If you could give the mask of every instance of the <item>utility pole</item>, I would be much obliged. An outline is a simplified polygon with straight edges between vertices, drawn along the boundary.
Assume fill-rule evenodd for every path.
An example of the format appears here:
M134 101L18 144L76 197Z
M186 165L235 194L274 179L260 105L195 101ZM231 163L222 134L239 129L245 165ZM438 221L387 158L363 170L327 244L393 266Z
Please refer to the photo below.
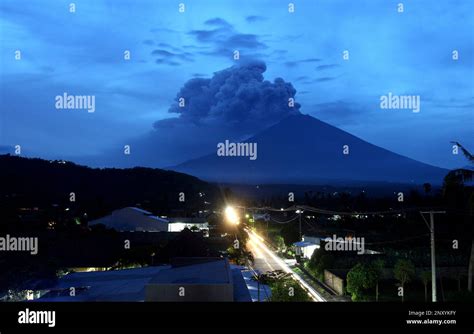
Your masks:
M260 278L261 280L260 275L257 279L258 285L258 302L260 302Z
M302 238L302 226L301 215L303 211L300 209L299 209L295 212L299 214L299 239L301 242Z
M425 221L425 223L427 223L425 218L422 214L429 213L430 217L430 223L428 227L430 231L431 254L431 269L432 279L431 277L432 283L432 302L437 302L436 276L436 272L435 249L435 241L434 218L434 214L443 214L446 212L444 211L428 211L424 212L420 212L420 213Z

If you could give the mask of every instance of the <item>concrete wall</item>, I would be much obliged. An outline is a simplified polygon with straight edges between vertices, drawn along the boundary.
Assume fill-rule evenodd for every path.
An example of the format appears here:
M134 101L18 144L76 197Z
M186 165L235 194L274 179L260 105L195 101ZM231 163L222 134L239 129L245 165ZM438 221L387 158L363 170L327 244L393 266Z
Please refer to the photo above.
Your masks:
M328 285L330 287L339 295L344 295L344 279L341 278L337 276L331 272L325 269L324 274L324 283Z
M326 270L324 272L324 283L330 287L340 295L343 295L345 279L338 276L330 271ZM467 275L467 267L437 267L437 277L448 278L453 279L457 279L460 275L463 276ZM381 279L394 279L394 274L392 268L384 268L382 271ZM417 268L416 273L414 279L419 281L419 276L422 271L430 271L430 268Z

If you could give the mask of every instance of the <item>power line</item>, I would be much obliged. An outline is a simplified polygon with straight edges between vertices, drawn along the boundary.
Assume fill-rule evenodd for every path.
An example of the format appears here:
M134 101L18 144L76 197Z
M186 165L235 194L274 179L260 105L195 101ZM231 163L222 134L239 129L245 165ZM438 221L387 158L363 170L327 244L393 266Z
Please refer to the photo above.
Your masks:
M285 221L279 221L275 219L270 216L270 220L276 223L281 224L286 224L291 222L295 220L300 216L297 215L295 216L289 220Z
M402 213L419 211L425 208L408 208L393 210L371 211L337 211L324 209L306 205L294 205L292 206L278 209L276 208L266 206L262 207L254 207L236 206L240 208L253 211L261 211L284 212L300 210L305 210L311 212L330 215L370 215L393 214L398 214Z

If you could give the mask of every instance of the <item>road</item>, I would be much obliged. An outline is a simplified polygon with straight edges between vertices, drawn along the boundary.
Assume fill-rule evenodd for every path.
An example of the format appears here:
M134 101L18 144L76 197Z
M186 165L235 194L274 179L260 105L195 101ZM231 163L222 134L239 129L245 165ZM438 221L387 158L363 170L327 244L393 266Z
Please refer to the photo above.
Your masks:
M296 274L278 255L267 246L262 238L254 232L248 229L245 229L249 236L247 246L249 251L251 251L254 256L255 261L253 267L262 273L275 270L281 270L284 272L292 274L292 276L309 294L314 301L327 301L322 296L307 283L303 279L300 275Z

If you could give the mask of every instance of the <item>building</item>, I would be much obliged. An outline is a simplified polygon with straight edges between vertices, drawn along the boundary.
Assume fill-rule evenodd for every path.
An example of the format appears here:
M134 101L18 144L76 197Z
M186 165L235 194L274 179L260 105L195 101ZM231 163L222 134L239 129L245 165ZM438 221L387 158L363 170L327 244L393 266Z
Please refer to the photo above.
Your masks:
M168 218L169 223L168 232L179 232L186 228L191 230L196 229L203 231L205 236L208 236L209 232L209 225L206 218L196 217L172 217Z
M57 283L41 292L42 297L36 300L41 302L70 301L171 301L177 302L182 301L222 301L251 302L252 298L249 290L254 288L248 286L247 282L242 273L246 268L229 264L228 260L224 258L180 258L174 260L170 265L97 272L91 272L71 273L60 278Z
M165 218L154 216L151 212L135 207L127 207L113 211L110 215L89 222L89 225L93 225L102 224L109 228L112 228L120 232L179 232L186 228L199 230L204 232L207 236L209 227L206 218Z
M315 250L320 248L320 240L322 240L318 237L315 237L303 235L302 237L302 241L296 242L293 244L295 247L296 255L300 256L303 258L310 259Z
M330 241L340 245L345 244L351 243L357 245L364 246L363 242L357 241L355 237L351 242L351 239L346 240L342 238L335 238L335 235L331 240L331 237L309 236L303 235L302 240L294 243L296 254L303 258L310 259L315 250L320 248L321 244L321 241ZM361 254L372 255L381 254L380 252L368 249L362 247Z
M135 207L127 207L120 209L114 211L109 215L89 222L89 225L93 225L102 224L109 228L112 228L120 232L142 231L143 232L168 232L168 220L152 215L152 213Z
M232 268L226 258L183 258L173 262L171 267L163 270L151 279L146 286L145 301L166 301L170 302L187 301L225 301L229 302L234 300L234 290L239 290L237 284L245 286L242 274L239 269Z

